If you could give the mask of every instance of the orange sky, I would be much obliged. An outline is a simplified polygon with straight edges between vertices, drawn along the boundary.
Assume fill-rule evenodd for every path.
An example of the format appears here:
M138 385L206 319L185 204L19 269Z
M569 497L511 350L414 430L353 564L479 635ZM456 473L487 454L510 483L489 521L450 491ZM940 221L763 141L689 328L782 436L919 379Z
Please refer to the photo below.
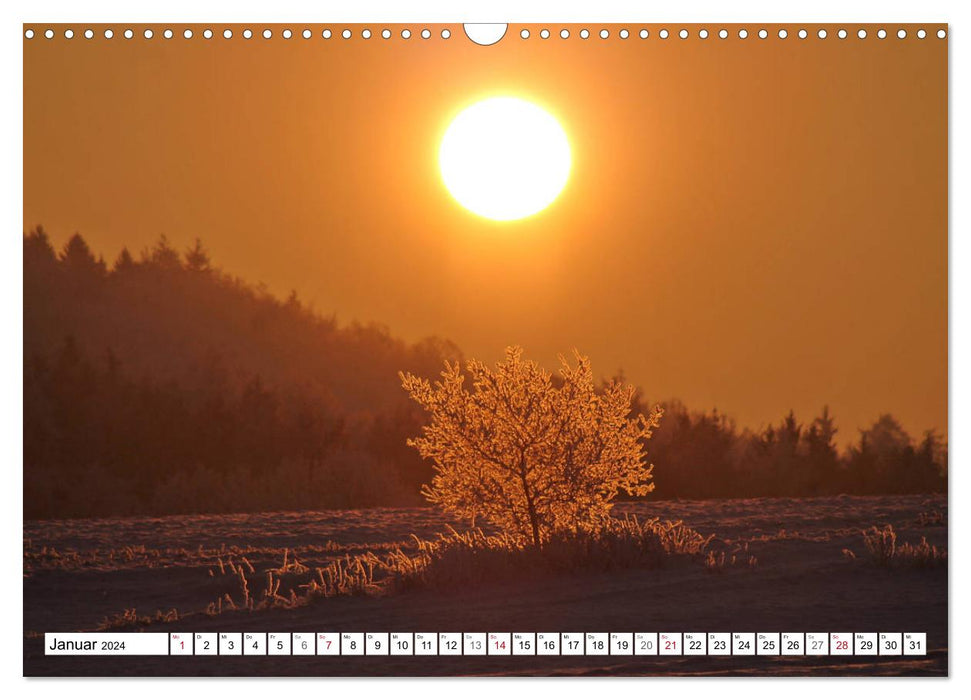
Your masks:
M474 46L453 26L451 39L393 38L322 39L316 25L313 40L272 38L225 39L180 38L132 39L37 39L24 41L24 229L43 223L59 246L76 230L111 262L123 244L138 252L164 233L181 249L200 236L221 268L285 295L290 289L342 320L380 321L408 340L435 333L455 340L467 355L498 359L505 345L521 344L532 358L552 364L556 353L579 347L604 374L621 368L653 398L679 397L693 408L716 406L755 428L793 408L805 420L828 402L847 441L882 412L893 412L913 434L947 426L947 40L913 38L857 36L798 40L791 25L787 40L748 38L675 39L638 39L568 39L519 39L517 26L495 47ZM482 96L514 94L544 106L559 119L572 141L573 172L565 190L547 211L521 222L493 223L466 212L444 190L437 169L437 144L451 117Z

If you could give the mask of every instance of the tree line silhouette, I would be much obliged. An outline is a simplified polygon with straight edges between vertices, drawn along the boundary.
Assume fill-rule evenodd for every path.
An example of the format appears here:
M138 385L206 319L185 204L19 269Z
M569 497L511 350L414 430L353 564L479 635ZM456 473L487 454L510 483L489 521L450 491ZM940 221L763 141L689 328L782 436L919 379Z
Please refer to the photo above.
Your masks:
M665 416L648 445L649 458L657 467L657 495L690 498L783 496L790 497L847 494L892 494L944 492L947 485L947 445L935 431L928 431L916 443L890 414L881 415L869 428L859 430L856 441L841 451L836 443L836 426L827 406L809 423L800 423L791 411L778 422L760 430L738 429L732 419L717 411L689 411L680 401L661 401Z
M164 237L136 257L124 248L110 267L77 234L58 252L40 226L24 236L24 507L27 518L335 508L421 504L420 487L432 479L432 467L406 445L407 438L418 434L427 417L401 390L398 371L436 377L445 362L463 359L456 345L435 336L412 344L393 337L383 325L337 322L291 294L284 301L215 267L201 242L180 253ZM723 413L690 411L678 401L667 401L661 425L647 445L657 487L651 498L935 492L946 489L947 447L933 431L916 443L889 414L881 417L846 451L837 450L835 423L827 411L805 425L791 415L761 431L741 430ZM648 406L639 395L633 410L646 413Z

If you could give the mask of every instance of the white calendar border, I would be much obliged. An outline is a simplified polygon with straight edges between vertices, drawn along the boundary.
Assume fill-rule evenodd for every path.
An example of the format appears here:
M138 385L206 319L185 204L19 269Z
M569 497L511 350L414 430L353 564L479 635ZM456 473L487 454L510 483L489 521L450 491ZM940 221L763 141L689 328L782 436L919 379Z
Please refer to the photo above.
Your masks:
M694 0L690 3L649 3L636 0L598 0L594 2L535 0L527 4L511 0L492 0L478 4L439 0L372 0L367 3L283 0L241 0L231 3L178 0L132 3L119 0L84 0L84 9L74 0L52 0L3 6L3 95L12 101L3 114L2 211L22 213L22 97L21 23L25 21L75 21L79 19L148 22L170 17L182 21L291 21L298 19L389 21L527 21L536 19L565 21L746 21L951 22L951 124L971 113L967 76L971 75L971 16L966 3L949 0L854 2L847 0L802 0L798 5L767 0L748 1ZM0 236L0 263L7 267L0 276L0 308L15 337L0 345L0 387L7 389L0 405L0 427L10 466L22 466L22 362L22 327L16 327L22 311L21 245L18 235ZM950 225L950 348L967 356L971 341L971 272L968 241L962 242L954 232L967 228L968 174L971 163L971 137L951 132ZM880 684L882 698L911 700L921 684L932 682L935 695L966 695L968 682L967 646L953 629L969 630L967 605L961 598L950 598L950 647L952 682L946 683L918 679ZM950 368L950 452L952 465L966 463L971 391L971 369L965 371L966 359ZM10 606L16 606L10 626L17 633L0 636L0 665L5 680L22 675L22 583L17 576L6 576L0 583ZM22 471L15 467L13 485L2 493L5 527L0 529L4 558L9 566L21 566L22 558ZM494 699L496 685L459 679L410 681L394 686L403 697L452 697L459 691L464 700ZM950 591L958 590L957 581L967 581L964 551L971 537L963 519L953 517L956 496L963 487L962 474L950 469ZM160 700L172 693L171 683L211 692L212 682L192 679L158 682L118 679L84 682L86 689L105 687L118 694L123 688L147 700ZM237 699L264 698L271 683L306 692L321 688L317 680L288 679L284 681L230 681ZM841 688L859 693L859 680L835 679L811 683L788 683L785 693L796 700ZM619 679L591 680L579 683L549 680L560 698L589 698L593 685L611 684L613 692L634 681ZM676 683L682 697L710 697L717 685L727 686L728 681L710 680L692 683L682 679L654 678L651 683ZM732 679L731 688L748 696L765 697L778 692L778 683L761 679ZM31 698L64 698L65 682L32 681L29 691ZM532 680L504 679L502 691L540 692ZM361 681L329 680L327 689L361 690ZM362 681L385 691L391 687L387 681L376 679Z

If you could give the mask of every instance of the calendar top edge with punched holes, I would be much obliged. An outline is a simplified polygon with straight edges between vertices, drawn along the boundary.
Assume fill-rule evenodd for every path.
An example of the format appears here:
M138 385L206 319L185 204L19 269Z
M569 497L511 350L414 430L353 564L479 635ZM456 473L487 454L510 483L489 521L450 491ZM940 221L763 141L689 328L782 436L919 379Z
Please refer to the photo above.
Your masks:
M45 12L22 24L22 246L10 299L23 299L22 415L24 676L85 676L947 676L949 672L949 224L951 25L870 13L865 22L804 21L792 7L759 20L671 22L641 11L606 22L345 21L347 14L281 22L110 21L110 15L79 12L66 23Z

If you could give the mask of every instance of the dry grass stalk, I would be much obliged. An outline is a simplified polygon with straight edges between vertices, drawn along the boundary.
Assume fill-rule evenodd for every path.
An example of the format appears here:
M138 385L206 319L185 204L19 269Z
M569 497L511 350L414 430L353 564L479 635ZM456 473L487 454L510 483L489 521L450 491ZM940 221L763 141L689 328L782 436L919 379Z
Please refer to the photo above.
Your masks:
M863 532L864 541L871 555L871 559L875 564L885 567L903 566L917 568L932 568L947 565L947 549L931 545L927 542L926 537L921 537L920 544L903 543L897 546L897 536L891 524L887 524L882 530L875 526Z
M882 530L874 526L862 532L865 545L876 564L883 566L889 566L893 560L896 550L896 535L891 524L887 524Z

